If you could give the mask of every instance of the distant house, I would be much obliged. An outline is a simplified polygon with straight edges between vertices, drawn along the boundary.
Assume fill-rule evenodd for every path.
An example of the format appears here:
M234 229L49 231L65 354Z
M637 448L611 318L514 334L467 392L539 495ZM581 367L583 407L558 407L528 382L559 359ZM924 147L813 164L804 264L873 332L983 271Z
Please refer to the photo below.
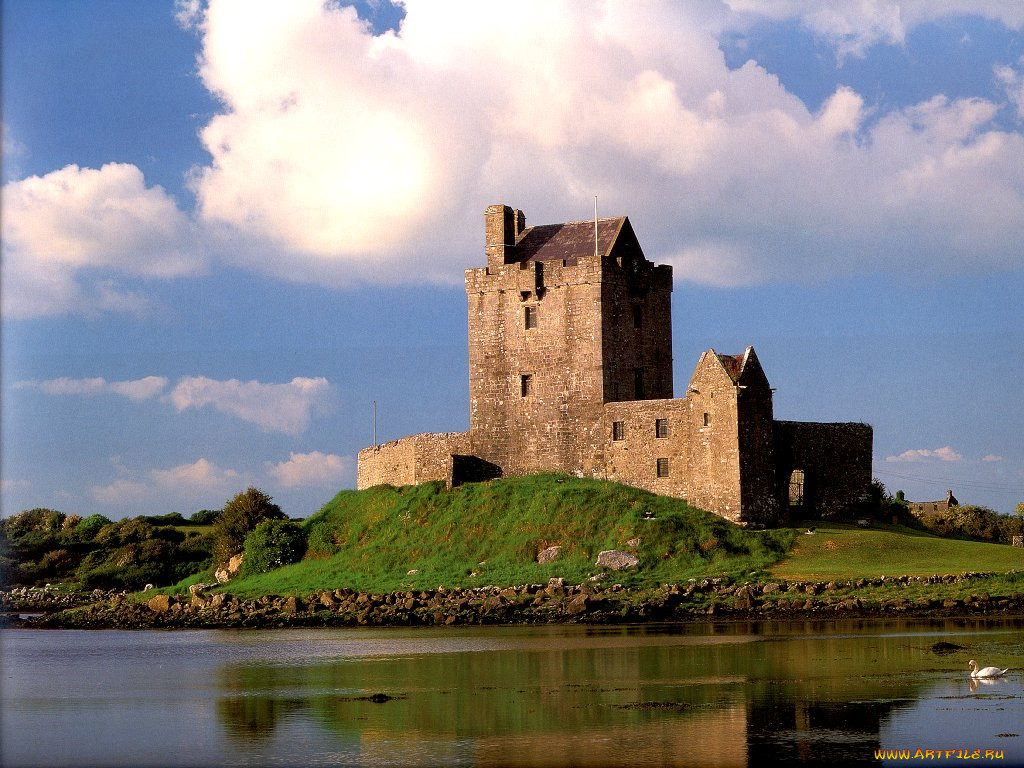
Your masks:
M958 506L959 502L953 494L952 490L947 490L947 495L945 499L940 501L934 501L920 502L908 501L907 504L910 512L916 516L921 517L933 517L943 514L953 507Z

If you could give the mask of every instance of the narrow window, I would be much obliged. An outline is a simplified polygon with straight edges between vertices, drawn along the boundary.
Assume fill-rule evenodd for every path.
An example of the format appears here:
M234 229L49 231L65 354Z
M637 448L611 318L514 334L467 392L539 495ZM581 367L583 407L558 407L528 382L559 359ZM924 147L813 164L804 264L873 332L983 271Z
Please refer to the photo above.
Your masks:
M656 438L667 438L669 434L668 420L664 418L656 419L655 426Z
M803 503L804 489L804 472L800 469L795 469L791 474L789 486L789 504L792 506L801 506Z
M644 383L643 368L634 368L634 398L639 400L645 398L644 389Z
M532 329L537 327L537 306L527 306L524 308L525 312L525 329Z
M532 374L523 374L521 377L521 396L526 397L533 394L533 378Z
M703 417L703 426L706 427L710 426L711 420L710 414L708 412L704 412Z
M634 304L632 308L633 316L633 325L636 330L642 328L642 306L639 304Z
M656 470L658 478L667 478L669 475L669 458L658 458L656 461Z
M623 421L614 421L612 425L613 439L615 441L621 441L625 439L625 430Z

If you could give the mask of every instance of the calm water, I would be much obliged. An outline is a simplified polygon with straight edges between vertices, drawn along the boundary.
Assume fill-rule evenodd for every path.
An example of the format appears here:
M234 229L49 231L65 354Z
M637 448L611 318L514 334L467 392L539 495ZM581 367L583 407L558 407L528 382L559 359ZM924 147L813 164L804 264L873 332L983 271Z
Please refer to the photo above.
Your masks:
M587 627L146 632L2 631L0 762L5 766L414 765L482 766L511 765L760 765L767 762L830 763L873 762L876 749L1004 751L1000 765L1024 765L1024 671L972 689L966 673L967 660L1024 668L1024 620L970 620L950 621L749 622L642 627ZM942 656L931 649L940 640L965 648ZM889 764L937 764L943 761L920 759ZM378 692L393 698L379 703L367 699Z

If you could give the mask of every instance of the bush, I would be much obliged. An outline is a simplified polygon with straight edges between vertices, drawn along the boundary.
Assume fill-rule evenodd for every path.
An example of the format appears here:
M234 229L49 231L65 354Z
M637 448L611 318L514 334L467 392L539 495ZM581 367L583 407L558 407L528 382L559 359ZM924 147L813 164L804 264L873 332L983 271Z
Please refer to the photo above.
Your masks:
M214 537L213 554L216 560L223 562L243 550L246 536L265 520L286 519L285 515L269 496L255 488L251 487L238 494L226 504L222 513L215 523L213 533Z
M190 516L188 520L193 524L198 525L207 525L215 523L217 519L221 516L222 512L221 510L199 510Z
M267 572L281 566L299 561L305 552L306 546L305 534L300 526L290 520L265 520L257 525L255 529L245 538L242 576L249 576Z

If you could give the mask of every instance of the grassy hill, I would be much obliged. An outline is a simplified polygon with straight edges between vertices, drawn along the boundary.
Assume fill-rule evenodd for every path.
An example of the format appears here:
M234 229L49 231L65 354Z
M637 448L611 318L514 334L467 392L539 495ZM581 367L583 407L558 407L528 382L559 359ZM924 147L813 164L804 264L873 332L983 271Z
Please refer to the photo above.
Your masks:
M787 557L771 568L772 575L779 578L807 580L874 578L881 576L924 576L973 572L1005 572L1024 569L1024 550L1004 545L945 538L901 526L877 525L867 529L836 523L810 522L818 527L813 535L799 535L803 528L798 529L793 548Z
M437 483L397 488L382 486L362 491L344 490L304 523L310 549L303 561L261 575L231 581L229 590L239 596L303 594L342 586L373 593L453 587L501 586L541 583L556 575L578 584L601 570L594 563L601 549L624 549L638 555L640 567L610 575L613 581L637 588L725 574L747 581L756 570L765 577L795 580L829 580L960 573L975 571L1003 573L1024 568L1024 551L1003 545L948 539L900 526L878 525L868 529L818 521L815 535L802 535L805 526L764 531L748 531L681 501L610 482L555 475L540 475L465 485L450 491ZM539 566L536 554L553 544L563 547L558 560ZM205 573L183 583L210 578Z
M747 531L681 501L610 482L551 475L536 475L461 486L450 491L437 483L397 488L384 486L361 491L342 491L305 523L310 549L302 562L231 583L232 594L301 594L344 586L374 592L445 587L541 583L556 575L577 583L602 570L593 565L600 550L624 548L640 558L640 567L615 574L614 581L633 586L650 586L710 575L737 574L765 568L782 558L794 538L791 530ZM537 553L553 544L562 546L559 558L552 564L538 565Z

